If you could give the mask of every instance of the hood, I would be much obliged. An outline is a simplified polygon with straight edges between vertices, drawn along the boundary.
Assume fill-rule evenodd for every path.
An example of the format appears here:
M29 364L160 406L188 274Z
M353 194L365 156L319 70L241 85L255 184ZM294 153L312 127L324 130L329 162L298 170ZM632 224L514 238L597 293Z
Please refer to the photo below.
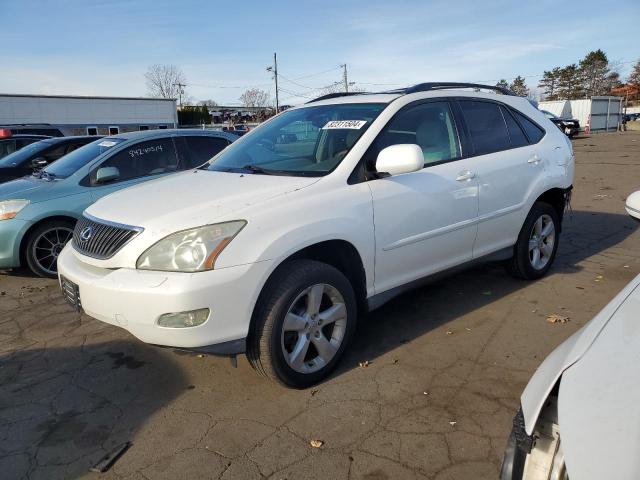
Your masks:
M0 183L6 182L11 180L16 179L29 174L32 170L21 167L0 167Z
M640 286L636 287L618 307L604 328L580 360L572 366L563 374L560 386L558 405L558 418L563 449L568 472L571 478L590 479L610 478L613 471L616 478L637 478L640 467L640 458L637 453L640 449L640 380Z
M259 205L266 201L306 187L318 181L319 178L216 172L204 170L192 170L151 181L116 192L103 198L88 208L85 212L97 218L130 225L143 227L151 235L166 235L180 230L227 220L242 219L243 211L250 207Z
M35 199L33 195L48 192L54 188L58 181L35 178L37 177L28 176L9 181L5 183L0 184L0 200L17 199L29 199L33 201L41 201L40 197ZM2 170L0 170L0 181L4 181L2 179Z

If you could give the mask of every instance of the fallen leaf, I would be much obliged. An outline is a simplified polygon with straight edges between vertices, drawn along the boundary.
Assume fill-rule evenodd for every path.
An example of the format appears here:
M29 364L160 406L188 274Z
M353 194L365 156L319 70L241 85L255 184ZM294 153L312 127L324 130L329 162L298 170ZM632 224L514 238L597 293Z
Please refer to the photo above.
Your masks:
M455 426L457 422L455 421L449 421L449 423L451 426Z
M197 357L199 358L203 358L206 356L203 354L198 354Z
M422 393L425 395L429 395L429 392L425 391Z
M311 389L311 396L314 396L317 392L318 394L318 390L317 389L313 389L312 391Z
M453 335L453 332L451 330L447 330L446 333L448 335Z
M566 323L570 320L569 317L563 316L556 314L551 314L547 316L547 322L553 324L558 323L562 323L562 324Z
M370 362L368 361L362 361L364 362L359 362L359 366L363 368L365 368L369 366Z
M310 445L314 448L321 448L324 443L322 440L321 440L314 439L310 441Z
M399 360L400 359L394 359L393 362L393 364L398 364Z

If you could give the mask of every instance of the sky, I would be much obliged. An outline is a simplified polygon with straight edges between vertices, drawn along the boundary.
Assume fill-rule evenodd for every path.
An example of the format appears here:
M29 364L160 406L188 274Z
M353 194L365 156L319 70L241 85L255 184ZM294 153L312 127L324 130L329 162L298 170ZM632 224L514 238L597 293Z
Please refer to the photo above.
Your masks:
M601 1L564 2L543 0L526 2L486 0L482 1L376 0L271 1L237 0L233 1L95 0L74 1L0 0L0 93L123 96L146 96L145 73L151 64L174 64L183 71L187 80L186 92L194 100L212 99L221 104L238 104L240 95L250 86L274 92L272 76L265 68L272 63L274 51L278 54L281 104L299 104L318 95L321 88L343 79L340 64L347 64L349 81L371 92L429 81L467 81L491 83L523 75L530 87L535 87L543 71L576 62L591 50L602 48L611 61L619 62L623 80L640 57L637 35L640 30L640 1L618 0L613 7Z

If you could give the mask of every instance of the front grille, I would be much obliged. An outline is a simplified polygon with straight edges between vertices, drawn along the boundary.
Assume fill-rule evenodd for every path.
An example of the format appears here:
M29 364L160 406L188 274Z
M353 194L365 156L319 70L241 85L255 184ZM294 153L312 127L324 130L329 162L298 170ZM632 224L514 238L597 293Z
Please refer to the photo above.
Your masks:
M79 253L99 259L108 259L117 253L122 247L136 236L143 230L142 228L108 222L99 219L89 218L86 214L77 222L73 236L73 246Z

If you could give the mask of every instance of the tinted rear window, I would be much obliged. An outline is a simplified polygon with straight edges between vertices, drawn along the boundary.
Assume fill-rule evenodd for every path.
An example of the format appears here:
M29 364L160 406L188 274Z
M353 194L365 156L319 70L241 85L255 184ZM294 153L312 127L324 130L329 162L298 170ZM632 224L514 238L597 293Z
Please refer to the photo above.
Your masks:
M524 115L518 112L514 112L518 119L529 139L530 143L536 143L540 141L543 137L545 133L543 129L534 123Z
M511 144L509 134L499 106L495 103L478 101L462 100L459 103L464 115L465 121L469 131L476 155L481 155L511 148Z
M515 120L510 112L508 108L501 107L502 112L507 126L511 141L512 147L519 147L523 146L528 145L528 141L522 129Z

